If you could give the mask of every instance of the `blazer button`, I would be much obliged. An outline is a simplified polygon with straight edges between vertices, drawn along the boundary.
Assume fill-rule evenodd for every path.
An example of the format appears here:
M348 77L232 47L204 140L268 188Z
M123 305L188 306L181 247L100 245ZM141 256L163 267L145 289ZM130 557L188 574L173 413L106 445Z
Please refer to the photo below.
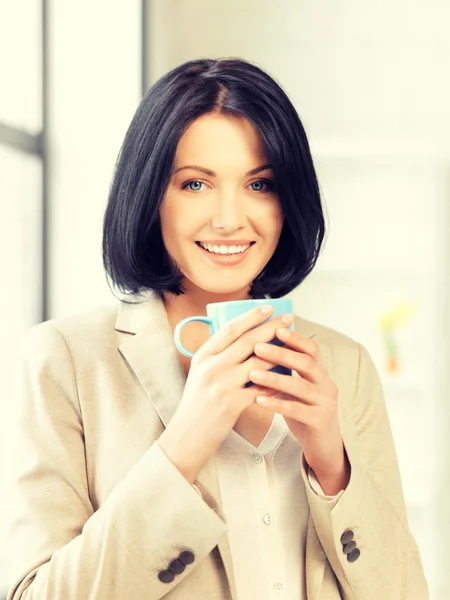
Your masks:
M350 562L354 562L359 558L360 554L360 550L357 548L348 554L347 555L347 560Z
M343 551L346 555L347 554L351 553L356 547L356 542L353 540L351 541L345 545L344 544Z
M188 565L193 563L195 560L195 556L192 552L188 550L185 550L180 553L178 560L181 561L184 565Z
M351 530L346 530L342 535L340 539L341 543L344 545L351 541L352 540L354 536L354 532Z
M175 575L179 575L180 574L185 570L185 564L183 563L178 559L173 559L175 560L172 560L168 567L169 571Z
M163 570L158 573L158 577L161 582L166 583L171 583L174 579L174 574L172 573L168 570Z

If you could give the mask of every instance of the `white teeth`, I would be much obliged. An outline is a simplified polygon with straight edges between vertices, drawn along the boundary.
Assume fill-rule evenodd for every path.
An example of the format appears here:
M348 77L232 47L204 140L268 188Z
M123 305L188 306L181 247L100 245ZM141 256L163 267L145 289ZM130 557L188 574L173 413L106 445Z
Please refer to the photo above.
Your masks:
M221 246L206 244L199 242L202 247L210 252L218 254L232 254L241 253L247 249L251 245L249 244L244 246L242 245L237 246L233 245L229 246L221 245Z

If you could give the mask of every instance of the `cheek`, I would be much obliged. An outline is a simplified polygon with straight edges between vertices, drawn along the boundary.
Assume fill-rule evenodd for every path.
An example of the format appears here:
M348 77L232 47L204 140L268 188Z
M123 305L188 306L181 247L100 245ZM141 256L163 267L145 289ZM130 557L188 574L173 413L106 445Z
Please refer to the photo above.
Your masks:
M256 215L255 221L255 225L262 235L269 238L274 236L278 238L283 227L284 217L281 207L278 203L273 203L273 204L265 208Z
M185 219L186 217L184 208L181 203L176 201L176 198L169 196L163 204L160 210L160 215L161 227L163 234L172 235L177 232L181 225L186 222Z
M273 213L272 218L274 225L274 229L275 229L280 233L283 226L284 220L284 215L281 206L279 202L277 202L277 203L273 208Z
M264 228L263 235L269 240L270 240L269 244L271 248L271 252L273 253L278 245L279 240L283 226L284 216L282 212L280 207L275 206L271 212L269 217L268 215L264 221Z
M163 206L160 210L161 231L166 248L171 249L179 248L188 240L193 238L204 222L206 213L193 210L193 207L185 203L176 202L172 201Z
M164 244L169 254L173 254L176 246L176 240L178 239L179 235L177 231L177 224L179 223L179 219L177 218L172 206L169 204L165 204L160 210L160 214L161 232Z

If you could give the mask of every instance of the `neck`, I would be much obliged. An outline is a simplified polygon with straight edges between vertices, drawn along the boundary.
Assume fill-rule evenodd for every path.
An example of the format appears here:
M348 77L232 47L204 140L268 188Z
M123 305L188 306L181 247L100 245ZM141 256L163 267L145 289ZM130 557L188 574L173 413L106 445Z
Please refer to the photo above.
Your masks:
M241 290L237 292L229 293L213 293L190 286L183 284L186 290L185 293L178 296L171 293L162 294L162 298L167 312L175 316L179 320L191 316L197 315L202 316L206 316L206 305L211 303L250 299L250 297L247 290Z

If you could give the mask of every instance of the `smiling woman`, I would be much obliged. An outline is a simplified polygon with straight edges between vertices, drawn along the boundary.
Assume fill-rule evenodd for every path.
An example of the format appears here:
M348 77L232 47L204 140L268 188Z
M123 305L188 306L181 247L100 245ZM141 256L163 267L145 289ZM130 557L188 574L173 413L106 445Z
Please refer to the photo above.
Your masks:
M324 218L317 179L305 132L297 113L284 91L266 72L246 61L235 59L197 59L175 68L151 87L139 106L125 138L116 170L105 215L103 247L104 265L112 283L121 291L136 295L150 290L176 297L186 292L199 305L206 300L202 286L208 278L216 300L285 296L302 282L316 264L325 232ZM205 260L195 242L208 242L218 246L241 240L254 243L243 260ZM218 269L225 264L233 269Z
M286 295L301 283L315 265L324 236L324 221L317 179L303 126L292 103L276 81L260 68L242 59L204 59L188 61L166 74L149 89L132 120L119 155L104 220L103 255L107 277L126 297L110 305L34 326L27 336L11 403L10 435L9 534L6 544L12 559L12 579L8 600L176 600L262 600L281 595L292 600L427 600L428 592L417 545L409 530L396 454L379 377L365 348L345 335L292 314L273 314L264 300ZM179 353L174 341L174 329L183 318L206 314L206 304L254 299L255 308L232 318L212 336L203 322L195 322L184 344L195 353L192 359ZM276 364L284 367L282 374L271 370Z
M190 297L208 294L218 294L240 299L248 298L248 286L262 271L273 255L278 244L283 224L283 214L280 201L276 192L271 168L260 137L255 127L245 118L212 113L197 118L185 131L178 144L174 162L175 168L160 210L161 229L164 245L173 260L184 276L183 285ZM191 163L208 166L183 166Z

